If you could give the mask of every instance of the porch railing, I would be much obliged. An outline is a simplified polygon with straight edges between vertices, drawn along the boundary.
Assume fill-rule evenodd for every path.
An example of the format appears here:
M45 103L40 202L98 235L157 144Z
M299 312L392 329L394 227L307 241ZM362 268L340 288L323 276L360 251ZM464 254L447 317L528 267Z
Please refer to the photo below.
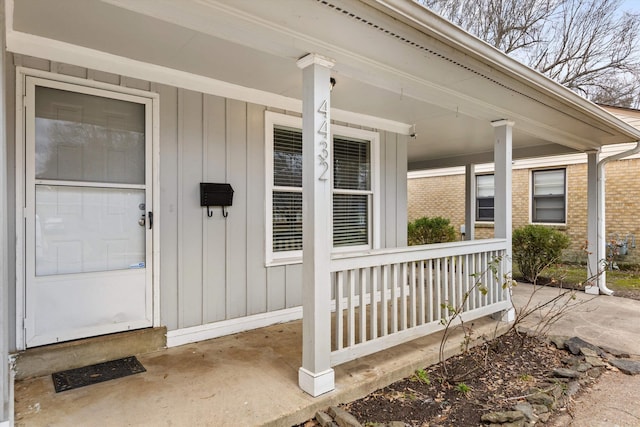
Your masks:
M331 263L332 295L335 311L333 318L331 364L334 366L431 333L444 328L441 320L451 315L449 309L442 306L457 307L462 306L462 319L470 320L507 309L511 306L507 295L502 286L505 269L506 239L488 239L403 248L398 248L372 251L365 254L334 255Z

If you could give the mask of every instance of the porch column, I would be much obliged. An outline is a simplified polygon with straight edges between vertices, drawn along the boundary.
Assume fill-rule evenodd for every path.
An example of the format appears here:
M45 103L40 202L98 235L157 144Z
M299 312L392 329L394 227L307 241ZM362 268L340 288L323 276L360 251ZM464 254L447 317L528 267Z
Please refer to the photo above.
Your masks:
M331 316L330 307L331 291L330 266L332 246L331 226L332 204L331 174L332 170L330 127L330 69L335 65L333 61L315 54L310 54L298 60L297 64L303 71L303 328L302 366L299 370L299 386L306 392L314 397L335 389L334 372L330 365L331 342Z
M475 174L475 164L467 164L465 167L465 232L464 240L474 240L475 236L475 219L476 197Z
M494 228L495 238L502 238L506 239L506 259L503 260L504 269L511 277L512 265L512 129L514 125L514 121L503 120L499 120L491 123L494 128L495 141L494 144L494 161L495 165L494 180L495 184L494 203ZM515 310L512 308L499 313L493 316L505 321L513 321L515 318ZM509 293L506 298L510 298Z
M600 252L599 222L598 195L598 159L599 155L598 151L589 151L587 154L587 211L587 273L588 281L585 286L585 293L599 295L599 279L606 274L599 260L604 260L605 254ZM599 270L603 270L602 276L598 275Z

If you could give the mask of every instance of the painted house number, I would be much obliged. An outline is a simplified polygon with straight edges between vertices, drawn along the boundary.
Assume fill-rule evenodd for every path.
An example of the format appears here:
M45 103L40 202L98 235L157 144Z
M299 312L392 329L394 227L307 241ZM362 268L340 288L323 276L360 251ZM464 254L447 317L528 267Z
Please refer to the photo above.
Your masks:
M318 154L321 171L320 175L318 179L321 181L325 181L328 179L327 174L329 170L329 165L327 160L329 156L327 138L329 134L327 117L328 115L328 102L325 98L317 112L322 113L324 120L317 133L321 135L320 145L321 151L319 155Z

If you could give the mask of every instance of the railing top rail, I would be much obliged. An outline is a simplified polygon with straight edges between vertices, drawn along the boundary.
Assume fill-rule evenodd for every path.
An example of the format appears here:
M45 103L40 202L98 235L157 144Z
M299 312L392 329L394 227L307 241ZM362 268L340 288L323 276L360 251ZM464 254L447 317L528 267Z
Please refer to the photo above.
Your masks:
M365 268L374 266L434 259L450 256L455 256L486 252L491 251L499 251L507 249L507 243L506 239L484 239L480 240L463 241L397 248L380 249L363 252L339 254L333 255L330 268L331 272L347 270L358 268Z

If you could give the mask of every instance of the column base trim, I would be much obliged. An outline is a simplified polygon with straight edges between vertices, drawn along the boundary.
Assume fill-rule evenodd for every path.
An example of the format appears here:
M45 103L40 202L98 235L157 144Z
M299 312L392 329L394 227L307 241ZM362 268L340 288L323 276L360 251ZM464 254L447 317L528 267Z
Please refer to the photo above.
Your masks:
M586 286L585 287L585 294L594 295L598 295L600 294L600 290L598 286L596 285L588 285Z
M512 306L511 308L497 312L491 315L493 319L498 321L510 323L515 321L515 310Z
M299 382L299 387L304 391L314 397L316 397L331 391L335 390L335 373L333 369L329 369L319 373L313 373L302 367L300 367L298 376Z

